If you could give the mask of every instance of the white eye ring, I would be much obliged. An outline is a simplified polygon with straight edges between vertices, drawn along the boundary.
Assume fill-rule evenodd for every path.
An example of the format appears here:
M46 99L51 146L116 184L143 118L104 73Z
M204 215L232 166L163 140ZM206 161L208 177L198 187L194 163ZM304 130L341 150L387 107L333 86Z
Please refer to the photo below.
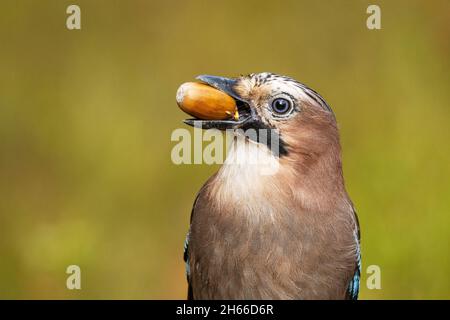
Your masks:
M280 97L273 99L270 105L270 108L274 116L281 117L285 117L289 115L294 109L293 104L289 99L281 97Z

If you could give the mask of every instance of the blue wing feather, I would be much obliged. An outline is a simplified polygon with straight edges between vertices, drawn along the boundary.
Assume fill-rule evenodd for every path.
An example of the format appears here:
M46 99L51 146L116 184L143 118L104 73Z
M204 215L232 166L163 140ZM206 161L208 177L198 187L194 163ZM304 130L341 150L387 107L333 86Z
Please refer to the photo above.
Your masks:
M186 238L184 244L184 251L183 256L185 264L186 271L186 275L189 282L190 273L189 254L188 250L189 242L190 230L189 230L186 236Z
M355 240L357 245L356 260L356 266L354 275L349 284L348 291L347 289L348 295L348 297L352 300L357 300L358 298L360 286L361 264L361 257L360 242L359 223L357 223L357 229L355 232Z

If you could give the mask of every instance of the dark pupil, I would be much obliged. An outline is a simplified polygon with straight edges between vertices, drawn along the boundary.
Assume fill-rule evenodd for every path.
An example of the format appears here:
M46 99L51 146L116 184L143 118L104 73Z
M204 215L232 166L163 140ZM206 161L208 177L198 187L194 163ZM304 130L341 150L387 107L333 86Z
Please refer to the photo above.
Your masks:
M283 99L276 99L273 103L273 108L275 112L280 113L286 113L289 109L289 103L287 100Z

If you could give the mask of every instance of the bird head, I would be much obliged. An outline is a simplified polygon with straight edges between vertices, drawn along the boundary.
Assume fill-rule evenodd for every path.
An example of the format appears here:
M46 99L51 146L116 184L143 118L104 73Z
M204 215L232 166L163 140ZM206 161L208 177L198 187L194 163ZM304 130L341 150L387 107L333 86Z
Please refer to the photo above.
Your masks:
M205 129L214 128L223 130L230 129L254 129L257 134L252 140L264 144L277 156L282 157L294 153L310 160L331 146L338 144L338 133L334 114L330 107L318 93L305 85L289 77L264 72L233 78L227 78L205 75L200 75L197 79L228 94L236 100L239 116L238 120L184 120L188 124L194 126L200 126ZM275 134L278 142L274 149L270 138ZM272 134L265 134L263 142L260 133L267 129Z

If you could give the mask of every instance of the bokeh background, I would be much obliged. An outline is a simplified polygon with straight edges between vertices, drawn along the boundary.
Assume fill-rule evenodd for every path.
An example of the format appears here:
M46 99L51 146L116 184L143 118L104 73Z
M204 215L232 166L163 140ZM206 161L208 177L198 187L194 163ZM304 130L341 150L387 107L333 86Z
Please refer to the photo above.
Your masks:
M321 93L334 109L341 129L346 185L358 211L362 230L363 269L374 263L382 268L382 290L367 290L365 283L367 275L363 270L361 299L450 299L450 109L450 1L445 1L219 1L81 1L23 1L3 0L0 9L0 298L115 299L182 299L187 296L182 250L193 199L204 181L219 168L215 165L174 165L170 159L172 130L185 127L181 121L186 117L176 106L175 93L178 86L200 74L231 76L253 72L269 71L289 75L309 85ZM382 29L373 31L366 29L366 9L369 4L379 4L382 11ZM82 274L82 290L66 290L66 267L72 264L80 265ZM82 30L66 30L66 7L74 3L80 5Z

